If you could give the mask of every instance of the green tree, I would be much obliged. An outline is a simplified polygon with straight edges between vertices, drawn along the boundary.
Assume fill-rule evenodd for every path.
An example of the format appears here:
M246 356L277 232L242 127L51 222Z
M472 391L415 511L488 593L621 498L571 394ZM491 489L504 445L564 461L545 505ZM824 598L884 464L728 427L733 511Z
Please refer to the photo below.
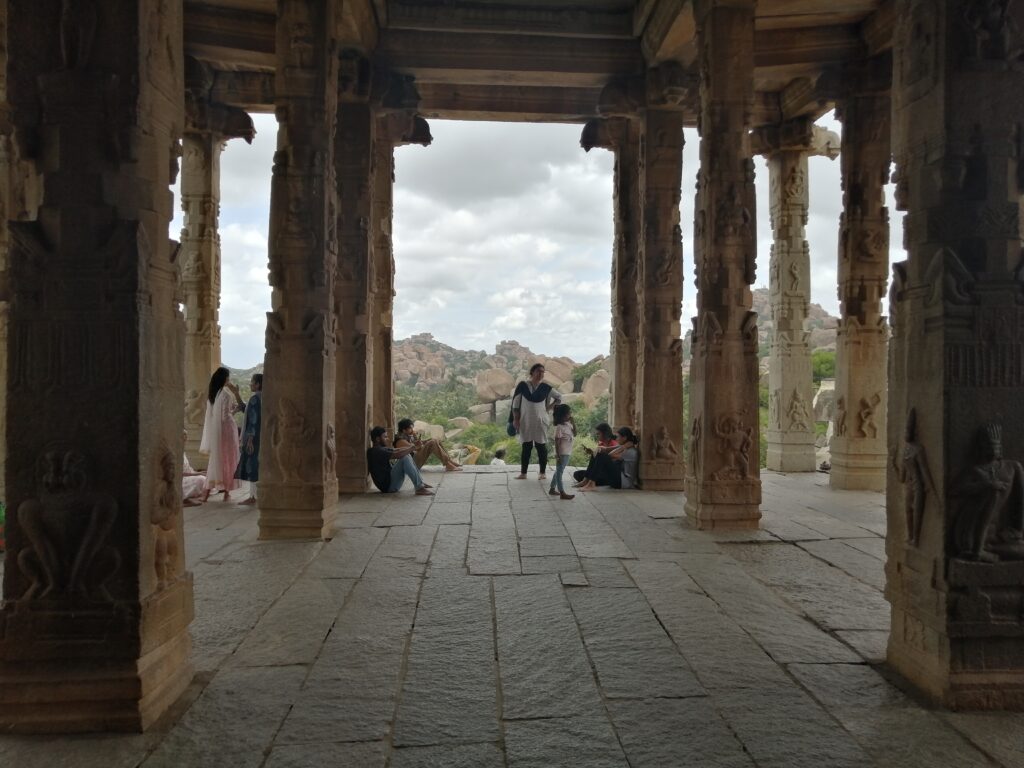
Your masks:
M836 355L835 351L829 350L816 350L811 354L812 370L812 379L815 384L820 383L822 379L831 378L835 378L835 359Z

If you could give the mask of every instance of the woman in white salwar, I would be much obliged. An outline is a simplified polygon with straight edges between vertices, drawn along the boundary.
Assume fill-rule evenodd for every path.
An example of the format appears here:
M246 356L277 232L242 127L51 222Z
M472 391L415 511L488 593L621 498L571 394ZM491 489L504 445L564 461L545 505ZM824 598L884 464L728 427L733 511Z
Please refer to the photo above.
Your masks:
M521 445L521 472L515 479L525 479L532 450L536 445L541 480L546 479L547 453L547 430L550 423L550 413L556 404L561 402L562 396L548 384L542 381L545 373L544 364L536 363L531 367L529 381L520 381L515 390L511 407L517 438Z
M224 500L228 501L230 491L238 488L240 484L234 476L239 454L239 442L238 429L233 417L235 401L240 401L237 387L229 381L230 372L226 367L220 367L215 371L210 380L203 433L200 448L201 453L209 456L203 502L209 497L210 492L218 487L223 488Z

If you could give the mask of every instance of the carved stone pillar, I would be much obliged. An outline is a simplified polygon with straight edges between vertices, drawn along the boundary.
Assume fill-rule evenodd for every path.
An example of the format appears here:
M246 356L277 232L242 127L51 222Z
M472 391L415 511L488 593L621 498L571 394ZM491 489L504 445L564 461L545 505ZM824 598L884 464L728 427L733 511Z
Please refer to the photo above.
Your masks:
M272 180L269 252L272 311L268 313L263 397L264 435L261 445L260 512L260 538L315 537L326 531L336 511L337 496L335 419L336 325L334 296L337 255L333 137L336 119L338 60L330 34L334 4L326 0L279 0L277 27L276 113L279 125Z
M773 331L769 361L769 418L767 428L767 469L786 472L809 472L815 470L815 423L811 407L814 394L808 332L805 328L810 298L810 253L805 234L808 212L808 157L819 153L833 158L839 155L839 136L814 126L808 118L779 125L760 129L753 136L756 152L767 156L770 178L770 212L773 235L770 268L770 290Z
M335 146L335 159L337 190L338 269L335 287L337 329L336 408L336 430L338 448L337 475L339 492L359 493L365 491L367 474L362 437L368 433L371 360L368 365L369 304L371 237L372 169L375 119L365 91L355 89L344 92L338 106L338 124Z
M643 227L640 242L639 306L640 338L637 380L637 426L642 443L640 475L645 490L682 490L684 481L683 428L682 345L680 323L683 278L681 230L679 222L683 143L681 99L686 95L679 65L664 64L649 74L648 103L644 123L644 157L640 159Z
M1024 708L1024 468L1024 291L1021 279L1021 204L1024 193L1024 102L1024 74L1018 65L1024 10L1013 5L1005 17L986 15L982 4L968 2L900 3L894 41L893 124L897 207L907 211L904 229L908 260L894 264L890 306L893 335L889 358L890 394L886 595L893 608L888 663L928 695L950 708Z
M753 312L750 286L755 278L756 243L754 175L747 124L753 97L754 2L732 2L727 6L705 1L697 6L699 59L701 63L700 158L694 232L698 312L694 327L690 388L691 417L687 475L687 514L699 528L754 528L760 518L761 488L759 474L757 315Z
M186 387L185 426L188 434L186 449L195 466L205 466L206 456L201 457L198 451L202 435L210 376L221 363L221 344L219 318L221 271L221 257L218 221L220 201L220 156L224 146L222 138L212 134L186 133L183 140L181 202L184 218L180 238L180 255L183 301L186 327L185 346L185 377Z
M370 394L370 425L385 426L391 434L395 429L393 372L392 365L394 274L394 262L392 246L393 190L394 178L394 141L390 135L386 117L378 119L378 130L373 143L371 222L371 237L372 251L369 280L370 284L369 317L370 361L368 390Z
M184 394L182 363L184 326L175 295L178 266L167 235L173 204L168 189L177 171L178 138L183 131L181 5L122 0L105 3L43 3L7 3L10 55L20 66L7 69L17 155L35 162L45 190L36 220L10 223L7 412L7 443L19 447L6 461L7 549L0 620L0 729L21 731L141 730L157 719L188 685L192 583L184 564L181 507L181 405Z
M885 444L887 396L886 365L888 331L880 304L886 288L888 269L889 229L888 211L884 205L884 186L888 180L890 160L890 100L888 91L853 93L841 102L837 112L843 123L843 150L841 158L844 209L841 215L838 276L840 305L840 318L837 331L835 432L831 444L830 487L837 489L885 490L886 449Z
M612 376L609 422L614 425L637 425L639 312L640 308L637 279L639 272L639 238L642 228L640 158L642 121L633 116L591 120L584 126L580 145L587 151L595 147L609 149L615 152L614 181L614 244L612 270L612 330L611 349L614 365Z

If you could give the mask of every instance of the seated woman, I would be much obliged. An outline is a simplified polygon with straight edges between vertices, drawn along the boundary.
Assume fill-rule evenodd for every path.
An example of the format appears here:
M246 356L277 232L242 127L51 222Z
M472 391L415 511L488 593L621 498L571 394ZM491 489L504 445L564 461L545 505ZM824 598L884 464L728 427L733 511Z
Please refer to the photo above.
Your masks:
M620 427L617 431L617 445L609 450L595 454L592 464L592 472L588 469L588 477L580 487L581 491L588 491L602 485L617 489L628 489L636 487L637 482L638 452L639 439L629 427Z
M593 468L595 454L606 452L618 445L611 427L606 421L595 425L595 438L597 442L597 447L596 451L584 445L584 450L590 457L587 468L581 470L577 470L572 474L576 482L574 486L579 487L584 484Z
M421 469L431 455L435 455L442 463L446 471L461 471L462 467L455 462L442 446L439 440L433 439L421 440L415 435L413 419L405 418L398 422L397 429L393 443L394 448L398 449L409 446L414 447L413 457L417 467Z

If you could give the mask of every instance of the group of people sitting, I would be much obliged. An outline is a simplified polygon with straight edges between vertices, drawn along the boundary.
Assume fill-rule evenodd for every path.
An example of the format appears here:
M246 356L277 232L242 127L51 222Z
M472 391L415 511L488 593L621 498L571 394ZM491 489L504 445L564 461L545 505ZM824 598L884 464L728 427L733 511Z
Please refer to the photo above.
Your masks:
M583 448L590 458L586 469L578 470L574 473L577 488L584 491L591 490L599 486L606 486L617 489L631 489L638 486L638 438L629 427L619 427L614 433L609 423L600 423L595 428L595 437L597 444L596 449Z
M416 495L433 495L432 486L424 482L420 469L431 456L436 456L447 471L461 471L462 467L455 462L437 439L422 439L415 434L413 419L406 418L399 421L394 438L389 441L386 428L376 425L370 432L371 445L367 452L368 469L374 485L383 493L393 493L399 491L407 478L412 482Z

